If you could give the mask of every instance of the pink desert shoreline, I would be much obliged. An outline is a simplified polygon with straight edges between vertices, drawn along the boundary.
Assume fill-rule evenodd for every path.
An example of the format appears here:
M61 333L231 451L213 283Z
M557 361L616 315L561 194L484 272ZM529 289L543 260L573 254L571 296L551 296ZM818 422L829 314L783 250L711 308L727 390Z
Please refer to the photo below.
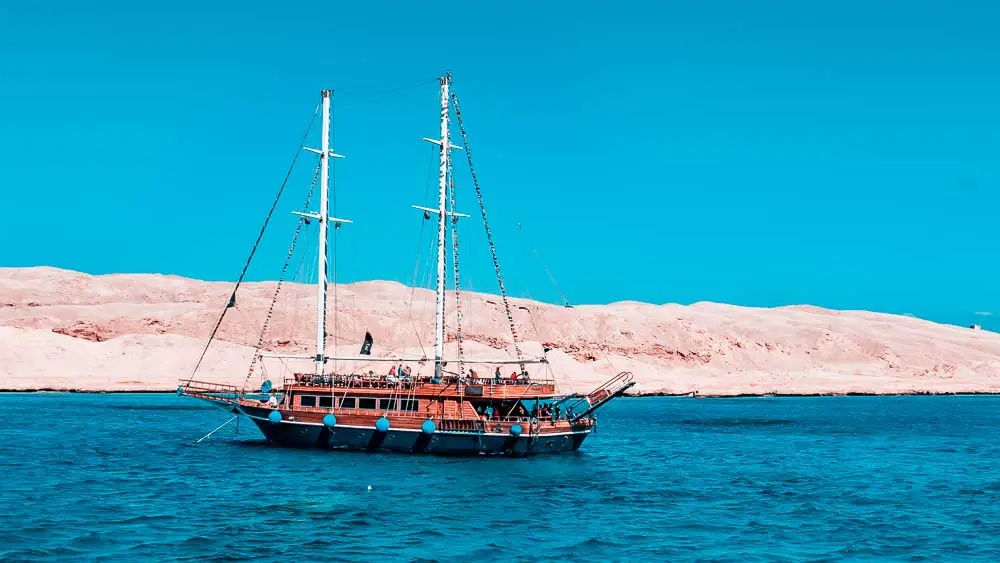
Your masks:
M514 315L525 353L538 355L544 343L552 347L547 357L562 391L586 391L618 371L632 371L637 379L636 395L762 396L957 394L1000 394L1000 335L903 316L861 311L838 311L800 305L774 308L753 308L711 303L657 305L631 302L567 308L514 298ZM233 285L154 274L117 274L96 276L48 267L0 269L0 390L19 392L42 390L85 392L170 392L180 379L187 378ZM329 313L328 326L339 353L354 355L366 329L374 335L376 356L388 352L423 355L429 346L415 335L429 335L433 320L433 293L392 282L376 281L337 286L339 311ZM273 288L273 282L245 283L197 377L242 386ZM462 296L465 353L482 357L509 357L510 335L498 296L465 292ZM313 336L313 287L285 284L264 348L285 353L308 353ZM270 375L281 375L286 365L264 365Z

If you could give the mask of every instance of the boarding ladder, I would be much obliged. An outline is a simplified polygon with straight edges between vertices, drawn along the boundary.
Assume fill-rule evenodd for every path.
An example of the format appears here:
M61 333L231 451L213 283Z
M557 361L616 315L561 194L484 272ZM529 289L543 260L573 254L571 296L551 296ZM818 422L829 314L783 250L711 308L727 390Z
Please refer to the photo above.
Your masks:
M599 408L613 399L623 394L635 384L633 373L625 371L618 374L610 379L578 401L570 407L573 411L586 405L585 410L578 414L574 414L569 422L574 422L588 416Z

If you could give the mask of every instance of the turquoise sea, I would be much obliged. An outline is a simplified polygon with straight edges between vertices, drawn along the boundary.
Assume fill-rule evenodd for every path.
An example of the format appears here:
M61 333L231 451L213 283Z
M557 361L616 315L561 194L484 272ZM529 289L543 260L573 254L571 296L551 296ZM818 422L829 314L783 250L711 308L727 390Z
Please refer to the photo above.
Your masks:
M705 399L655 398L617 400L601 413L598 432L575 454L523 459L473 459L280 449L266 444L253 425L229 426L199 445L192 442L226 420L227 414L172 395L0 394L0 476L0 561L124 560L523 561L822 561L883 559L901 561L1000 561L1000 397L949 397Z

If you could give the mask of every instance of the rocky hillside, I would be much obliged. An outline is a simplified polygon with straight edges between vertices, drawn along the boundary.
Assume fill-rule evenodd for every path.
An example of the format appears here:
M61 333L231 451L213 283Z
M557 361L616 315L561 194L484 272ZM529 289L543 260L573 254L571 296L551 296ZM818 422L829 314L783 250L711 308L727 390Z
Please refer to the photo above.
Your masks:
M656 305L632 302L567 308L514 298L514 320L526 354L540 355L546 342L552 373L565 390L585 390L618 371L633 371L641 392L720 394L775 393L845 393L1000 392L1000 335L900 316L860 311L835 311L802 305L767 309L709 303ZM233 285L151 274L94 276L50 267L0 269L0 389L169 390L190 373ZM433 293L390 282L375 281L338 286L336 306L329 311L330 351L355 356L366 329L375 337L374 355L430 353L434 302ZM274 283L244 284L197 376L242 385L271 302ZM270 320L263 347L279 353L309 353L315 339L314 287L286 283ZM502 303L495 295L463 293L462 301L465 356L488 360L511 356L512 341ZM269 360L265 367L272 380L291 369L309 369L309 362ZM456 307L452 300L447 313L453 319ZM457 346L452 332L449 347Z

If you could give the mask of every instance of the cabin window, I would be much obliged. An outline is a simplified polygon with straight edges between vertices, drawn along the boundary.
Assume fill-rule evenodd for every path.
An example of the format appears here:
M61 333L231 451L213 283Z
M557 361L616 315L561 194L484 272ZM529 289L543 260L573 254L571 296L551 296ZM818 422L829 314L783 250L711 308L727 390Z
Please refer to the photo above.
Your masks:
M363 409L374 410L376 407L376 398L358 398L358 408Z
M316 407L316 396L300 396L300 406L305 407Z
M418 410L418 400L412 399L401 399L400 402L399 410L404 411L409 411L414 412Z
M379 399L379 410L396 410L396 399Z
M356 408L356 398L352 397L347 398L342 398L340 402L340 408L352 409Z
M320 396L319 399L319 406L322 408L332 408L333 402L333 396Z

